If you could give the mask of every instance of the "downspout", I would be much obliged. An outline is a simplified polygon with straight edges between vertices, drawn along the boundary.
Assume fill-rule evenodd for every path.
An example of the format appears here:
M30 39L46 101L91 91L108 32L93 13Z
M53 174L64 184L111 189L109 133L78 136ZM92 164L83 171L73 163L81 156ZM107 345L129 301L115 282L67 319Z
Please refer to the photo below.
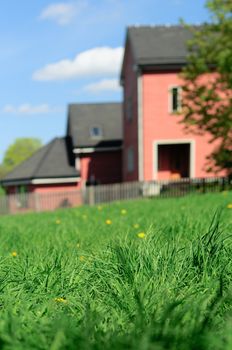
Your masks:
M140 70L138 70L137 77L137 85L138 105L138 153L138 180L143 182L144 178L143 159L143 78L142 74Z

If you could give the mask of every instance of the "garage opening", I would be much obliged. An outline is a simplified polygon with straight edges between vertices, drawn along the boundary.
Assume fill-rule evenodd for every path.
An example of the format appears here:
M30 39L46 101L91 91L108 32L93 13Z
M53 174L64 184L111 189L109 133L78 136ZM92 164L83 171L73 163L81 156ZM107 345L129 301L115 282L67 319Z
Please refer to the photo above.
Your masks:
M158 179L162 180L163 179L169 179L190 178L190 143L183 143L181 144L166 144L158 145Z

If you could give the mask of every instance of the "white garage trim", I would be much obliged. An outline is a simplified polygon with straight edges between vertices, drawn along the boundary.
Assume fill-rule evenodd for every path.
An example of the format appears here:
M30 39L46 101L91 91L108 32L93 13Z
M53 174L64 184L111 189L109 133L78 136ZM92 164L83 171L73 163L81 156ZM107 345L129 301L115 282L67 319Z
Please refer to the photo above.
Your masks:
M181 144L190 144L190 178L194 178L195 176L195 140L191 139L161 139L163 140L159 140L153 141L153 179L157 181L158 175L158 146L161 145Z

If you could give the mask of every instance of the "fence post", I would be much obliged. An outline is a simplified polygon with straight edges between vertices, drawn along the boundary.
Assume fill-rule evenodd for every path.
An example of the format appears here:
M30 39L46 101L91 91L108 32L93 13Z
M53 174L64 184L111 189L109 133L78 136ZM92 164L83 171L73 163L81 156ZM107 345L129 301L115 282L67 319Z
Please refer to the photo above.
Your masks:
M81 194L81 198L82 204L88 204L86 203L87 201L87 193L86 186L83 186L80 190Z
M205 178L203 178L202 183L202 193L206 193L206 187Z
M40 205L38 195L39 194L35 192L34 195L34 201L35 207L35 211L38 212L40 211Z
M221 191L225 191L225 177L223 177L222 182L222 186Z
M94 186L90 186L89 189L89 195L88 202L89 200L89 205L94 205L95 203L95 190Z

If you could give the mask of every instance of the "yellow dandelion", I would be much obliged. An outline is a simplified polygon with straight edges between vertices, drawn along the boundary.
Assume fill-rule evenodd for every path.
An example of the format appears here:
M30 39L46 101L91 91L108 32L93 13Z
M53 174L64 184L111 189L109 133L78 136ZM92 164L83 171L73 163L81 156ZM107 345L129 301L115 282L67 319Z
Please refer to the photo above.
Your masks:
M228 209L232 209L232 203L229 203L227 206Z
M144 239L146 235L144 232L141 232L137 234L138 238Z
M85 259L85 257L84 256L80 256L79 259L80 261L84 261Z
M57 225L61 224L61 220L57 219L56 222Z
M104 222L108 225L111 225L112 223L113 222L109 219L108 219Z
M14 251L11 253L12 257L16 257L17 256L17 252L15 251Z
M126 215L127 214L127 210L126 209L122 209L121 212L122 215Z
M102 206L98 206L97 208L100 212L102 210Z
M67 300L65 298L61 297L56 297L58 298L54 298L54 301L58 303L67 303Z
M140 228L139 227L139 224L135 224L132 226L136 229Z

